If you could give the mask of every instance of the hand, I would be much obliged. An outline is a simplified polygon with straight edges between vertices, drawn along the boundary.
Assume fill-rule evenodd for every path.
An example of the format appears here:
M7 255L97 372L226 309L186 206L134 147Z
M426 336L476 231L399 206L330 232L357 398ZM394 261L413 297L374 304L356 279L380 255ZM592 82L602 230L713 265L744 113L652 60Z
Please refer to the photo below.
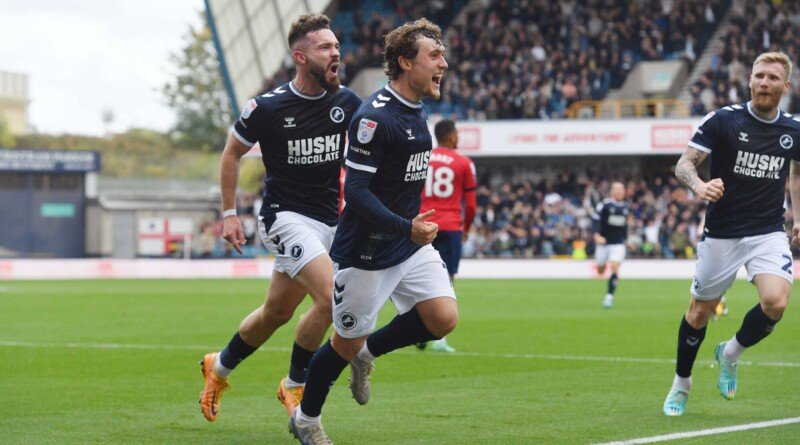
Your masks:
M241 246L246 245L246 240L243 234L243 228L238 216L233 215L224 218L223 223L223 230L222 237L231 244L236 251L240 254L242 254Z
M606 239L606 238L601 235L597 235L595 239L596 240L596 244L601 245L606 245L607 240Z
M793 223L792 232L792 236L791 243L792 247L796 248L800 247L800 221Z
M715 202L723 196L724 190L724 185L722 179L716 178L706 182L702 182L696 186L694 191L698 198L711 202Z
M411 238L413 242L423 246L431 243L435 238L438 231L438 224L425 221L428 218L434 214L435 210L431 209L423 214L418 214L412 221Z
M469 237L469 233L463 230L461 238L461 242L462 244L466 243Z

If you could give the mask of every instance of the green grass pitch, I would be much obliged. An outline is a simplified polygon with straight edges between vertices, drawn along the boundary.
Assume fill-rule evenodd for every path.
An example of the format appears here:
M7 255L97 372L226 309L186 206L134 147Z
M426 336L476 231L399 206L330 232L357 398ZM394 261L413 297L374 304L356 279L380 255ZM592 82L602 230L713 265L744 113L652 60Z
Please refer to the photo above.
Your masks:
M694 372L694 386L685 417L666 418L660 408L673 377L677 327L688 302L689 281L626 280L622 277L613 310L601 308L605 281L521 280L457 280L461 323L447 339L459 352L451 356L408 348L380 358L373 379L372 401L360 407L350 398L346 370L332 390L322 415L326 430L336 444L591 444L736 425L800 416L800 310L793 301L774 334L742 356L740 387L736 400L726 401L715 391L716 369L711 366L714 345L734 335L745 312L757 302L753 286L739 280L728 293L731 315L711 323ZM202 418L196 399L203 383L197 362L205 352L222 349L245 315L262 302L267 283L263 280L100 280L96 281L0 282L0 443L17 444L160 444L235 443L294 444L286 429L287 415L273 392L287 368L296 317L231 375L232 390L224 395L219 421L211 425ZM669 443L800 443L800 424L709 436ZM382 312L381 325L395 314L389 306Z

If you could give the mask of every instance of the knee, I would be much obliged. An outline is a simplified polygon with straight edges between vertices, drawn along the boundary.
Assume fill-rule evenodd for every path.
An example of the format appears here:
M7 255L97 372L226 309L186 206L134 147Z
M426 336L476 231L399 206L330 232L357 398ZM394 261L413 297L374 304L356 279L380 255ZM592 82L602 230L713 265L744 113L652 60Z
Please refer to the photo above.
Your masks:
M691 305L685 316L687 322L693 327L698 329L706 325L710 318L716 304L710 304L707 302L699 302L694 299Z
M432 335L439 339L443 338L455 329L458 321L458 314L456 309L446 311L441 311L435 315L429 324L428 328Z
M349 362L353 360L363 345L366 337L352 339L341 337L335 331L331 338L331 345L336 352L343 358Z
M774 320L778 320L782 317L787 305L788 301L788 296L771 299L766 299L761 303L762 309L766 315L770 318Z
M272 324L276 326L282 326L292 319L294 312L294 308L290 308L280 305L270 306L272 305L265 304L262 308L262 317L266 323Z

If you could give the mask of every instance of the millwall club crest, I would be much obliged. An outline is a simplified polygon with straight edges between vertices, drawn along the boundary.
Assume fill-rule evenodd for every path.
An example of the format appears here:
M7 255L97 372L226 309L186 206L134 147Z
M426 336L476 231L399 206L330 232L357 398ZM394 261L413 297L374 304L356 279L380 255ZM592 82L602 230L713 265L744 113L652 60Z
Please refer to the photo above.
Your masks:
M780 137L779 142L781 146L781 147L788 150L788 149L792 148L793 144L793 139L790 135L786 134L784 134Z
M359 123L359 127L357 135L357 140L360 142L365 144L371 141L378 124L378 123L369 119L362 118Z
M330 110L329 116L334 123L340 123L344 120L345 114L342 108L338 107L335 107Z

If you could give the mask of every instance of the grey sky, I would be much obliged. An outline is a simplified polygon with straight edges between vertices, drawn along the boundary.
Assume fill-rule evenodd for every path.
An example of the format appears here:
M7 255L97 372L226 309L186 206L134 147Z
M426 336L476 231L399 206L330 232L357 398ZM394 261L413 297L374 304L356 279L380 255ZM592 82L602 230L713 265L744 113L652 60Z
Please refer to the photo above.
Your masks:
M114 112L115 120L109 130L117 132L133 127L141 127L165 130L174 122L174 115L164 103L159 87L171 78L168 54L182 48L182 38L189 26L201 23L200 13L204 10L203 0L0 0L0 70L27 74L29 78L29 122L38 132L103 135L106 130L101 118L102 109L108 108Z

